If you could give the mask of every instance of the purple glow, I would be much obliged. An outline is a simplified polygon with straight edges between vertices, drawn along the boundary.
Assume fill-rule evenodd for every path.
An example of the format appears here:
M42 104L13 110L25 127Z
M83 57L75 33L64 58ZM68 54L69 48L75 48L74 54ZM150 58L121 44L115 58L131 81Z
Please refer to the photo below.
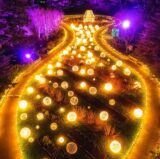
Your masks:
M26 55L25 53L25 58L28 59L32 58L31 57L31 54L27 53Z
M126 20L122 22L122 25L124 29L126 29L130 27L130 21L128 20Z

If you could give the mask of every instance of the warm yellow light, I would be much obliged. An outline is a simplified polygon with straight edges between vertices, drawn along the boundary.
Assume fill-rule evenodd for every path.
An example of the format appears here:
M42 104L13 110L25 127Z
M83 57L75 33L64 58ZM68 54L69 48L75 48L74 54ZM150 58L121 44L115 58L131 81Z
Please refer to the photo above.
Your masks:
M110 99L109 101L109 105L114 106L116 103L115 99Z
M76 153L78 149L77 144L73 142L69 142L66 147L66 151L70 154L72 155Z
M28 105L27 101L26 100L23 100L19 101L19 108L22 109L26 109Z
M65 108L63 107L62 106L59 110L60 113L64 113L65 112Z
M36 99L40 99L41 97L41 95L37 94L36 97Z
M111 83L106 83L104 86L104 90L109 91L110 91L114 88L113 87Z
M20 115L20 119L23 120L27 120L28 116L27 113L23 113Z
M86 74L86 70L85 69L81 69L80 72L81 75L85 75Z
M32 87L28 87L27 90L28 93L31 94L34 92L34 88Z
M35 75L35 80L39 81L41 77L40 75Z
M92 96L93 95L97 94L97 88L95 87L91 87L89 88L89 92Z
M63 89L67 89L69 86L68 82L67 81L63 81L61 84L61 86Z
M37 126L35 127L37 130L41 128L40 127L39 125L35 125Z
M43 98L43 104L47 106L51 105L52 103L52 99L50 97L47 97Z
M72 68L72 69L73 72L77 72L79 69L80 68L76 65L75 64Z
M138 108L137 108L135 109L134 110L134 116L137 118L141 118L143 116L143 112L142 109Z
M81 82L80 85L81 88L86 88L87 85L86 82Z
M47 73L49 75L53 75L53 70L48 70Z
M56 82L53 83L53 88L58 88L58 83Z
M58 144L64 144L65 142L65 138L62 136L60 136L60 138L59 136L57 140Z
M50 124L50 129L53 131L57 130L58 126L57 123L54 122Z
M88 56L89 58L93 57L93 53L89 51L88 52Z
M43 77L42 76L39 80L40 85L41 84L45 84L46 83L46 79Z
M68 96L71 97L75 94L74 93L73 91L68 91Z
M37 120L43 120L44 118L44 114L42 113L37 113L36 118L37 116Z
M110 146L110 150L114 153L119 153L121 150L121 145L119 141L115 140L111 142Z
M119 59L116 63L117 66L119 67L123 65L123 62L120 60Z
M20 132L20 136L25 139L29 138L31 134L31 130L27 127L25 127L21 129Z
M105 121L107 121L109 117L109 116L108 112L104 111L102 111L102 113L101 111L99 115L100 119L100 120Z
M57 75L59 76L63 76L64 73L63 70L59 69L58 71L57 69Z
M75 122L77 119L77 114L74 112L69 112L67 115L67 120L71 122Z
M116 65L112 65L111 69L114 70L118 69L117 68L117 66Z
M57 62L56 65L56 67L61 67L62 66L61 62Z
M86 49L86 47L85 46L81 46L80 49L80 51L85 51Z
M77 105L78 103L78 98L76 96L72 96L74 97L71 97L70 101L71 105Z
M51 65L50 63L48 66L48 69L52 69L53 67L52 63Z
M131 72L129 68L125 68L124 70L124 74L127 76L130 76L131 74Z
M91 76L94 75L94 69L91 68L87 70L87 74Z
M33 143L34 142L34 138L33 137L29 137L28 141L29 143Z

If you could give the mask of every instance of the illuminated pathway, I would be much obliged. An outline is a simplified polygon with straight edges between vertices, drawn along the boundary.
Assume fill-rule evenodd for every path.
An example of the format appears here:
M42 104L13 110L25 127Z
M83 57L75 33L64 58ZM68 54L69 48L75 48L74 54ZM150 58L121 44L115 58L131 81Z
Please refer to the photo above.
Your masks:
M155 81L150 79L150 74L145 65L140 66L131 61L128 57L122 55L108 45L104 39L103 33L105 33L104 28L100 29L98 25L81 25L77 26L72 23L70 26L63 24L65 32L64 40L54 49L50 53L47 57L36 64L27 69L24 75L19 77L18 85L10 90L0 110L0 159L22 159L21 151L18 145L18 135L22 141L26 146L30 146L39 140L40 147L47 149L45 145L56 148L47 151L51 158L69 159L71 155L77 155L75 158L82 159L81 154L84 154L84 159L101 159L110 156L115 159L124 159L124 154L127 148L122 144L126 142L128 146L130 139L126 131L133 132L129 130L123 130L129 125L134 131L137 122L133 123L134 120L139 120L142 116L142 122L140 130L136 138L126 156L127 159L141 159L145 158L157 138L158 119L159 113L158 93ZM93 132L96 135L103 134L106 140L105 142L96 141L97 147L98 143L103 144L105 143L107 148L102 148L103 152L97 151L96 147L93 148L89 146L95 143L89 139ZM138 92L142 85L145 96L145 105L142 101L138 103L134 100L130 102L128 92L136 96L137 100L141 101L141 93ZM52 135L52 139L45 135L41 135L41 131L40 127ZM118 123L118 134L108 120L113 122ZM33 153L36 153L37 158L48 159L46 156L39 156L41 151ZM117 102L120 97L122 101L126 100L129 104ZM17 118L20 124L17 135ZM32 115L31 120L26 121L28 117L27 114ZM136 82L136 86L135 91L128 86L135 86ZM24 146L23 148L26 154L29 150ZM92 127L92 133L86 136ZM38 135L43 136L42 142ZM67 146L65 150L62 149L63 145ZM54 150L61 153L54 154ZM62 108L56 107L63 104ZM129 110L125 108L132 106ZM114 106L118 103L118 108ZM56 136L53 135L56 130ZM61 156L54 157L58 154ZM96 153L92 152L96 149ZM57 133L59 136L56 138ZM120 96L123 92L123 96ZM62 94L68 94L65 96Z
M122 54L113 48L107 43L106 36L106 31L107 31L106 27L102 27L96 34L95 37L95 41L112 57L116 59L122 60L135 74L140 77L143 82L145 89L146 99L146 110L141 127L141 128L130 150L126 156L127 159L150 159L149 154L159 137L158 132L160 125L159 120L160 114L159 116L160 108L160 104L158 87L157 83L155 79L152 79L152 75L146 65L142 64L142 62L139 66L140 61L139 63L136 59L131 59L128 57Z
M17 131L17 127L16 129L17 123L17 109L19 98L20 97L16 97L12 96L14 97L6 97L5 102L4 100L3 104L0 109L0 159L18 159L22 158L20 152L19 145L18 147ZM63 27L65 31L65 36L63 40L57 47L52 50L48 56L37 64L36 65L35 67L33 66L26 70L24 75L19 79L18 83L15 88L12 88L9 92L7 96L17 95L21 95L25 86L26 85L28 80L31 80L36 72L39 71L44 64L49 63L47 62L57 54L54 53L57 53L64 49L64 48L72 42L73 38L73 33L68 26L64 24ZM53 51L53 55L52 53Z

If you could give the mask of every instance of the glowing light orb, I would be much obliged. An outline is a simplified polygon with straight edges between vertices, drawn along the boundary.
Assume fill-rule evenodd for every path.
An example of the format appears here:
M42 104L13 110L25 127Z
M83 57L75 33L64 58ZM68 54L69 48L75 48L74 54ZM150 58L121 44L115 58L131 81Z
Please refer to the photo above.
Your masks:
M57 143L61 145L65 143L65 138L62 136L60 136L59 138L58 136Z
M76 65L75 64L72 68L72 69L73 72L77 72L79 69L80 68Z
M135 117L137 118L141 118L143 116L143 112L142 109L138 108L134 109L134 113L133 111Z
M103 67L104 65L101 61L99 64L100 67Z
M81 81L80 86L82 89L86 88L87 84L86 82L82 82Z
M70 154L72 155L75 154L78 150L77 144L73 142L69 142L66 147L66 151Z
M58 71L57 69L57 76L63 76L64 73L63 70L59 69Z
M119 141L115 140L111 142L110 145L110 150L114 153L119 153L121 150L121 145Z
M112 65L111 69L114 71L118 68L117 67L116 65Z
M85 46L81 46L80 49L80 51L86 51L86 47Z
M26 109L28 105L27 101L26 100L23 100L19 101L19 108L22 109Z
M87 70L87 74L91 76L94 75L94 69L91 68Z
M51 64L50 64L46 67L49 69L53 69L53 65Z
M46 106L48 106L52 104L52 99L50 97L47 97L43 98L43 104Z
M130 76L131 74L131 72L129 68L125 68L123 73L125 74L123 75Z
M56 67L61 67L62 66L61 62L57 62L56 65Z
M110 99L109 101L109 105L114 106L116 103L115 99Z
M36 118L37 116L37 120L43 120L44 118L44 114L42 113L37 113Z
M46 83L46 79L43 77L41 77L39 81L40 84L45 84Z
M109 117L109 116L108 112L104 111L102 111L102 113L101 111L99 115L100 119L100 120L105 121L107 121Z
M59 110L60 113L64 113L65 112L65 108L63 107L62 106Z
M93 57L93 53L89 51L88 52L87 56L90 58L92 58Z
M91 87L89 88L89 92L92 96L93 95L97 94L97 88L95 87Z
M122 22L122 26L124 29L128 29L130 26L130 21L128 20L126 20Z
M77 120L77 114L74 112L69 112L67 115L67 120L71 122L73 122Z
M123 62L120 60L119 59L116 63L117 66L119 67L123 65Z
M40 99L41 97L42 96L38 94L37 96L36 94L36 99Z
M58 86L59 86L57 82L54 82L53 84L53 88L58 88Z
M24 139L25 139L29 138L31 134L31 130L27 127L25 127L21 129L20 132L20 136Z
M37 124L35 128L38 130L40 129L40 126L38 125Z
M110 91L114 88L113 87L111 83L106 83L104 86L104 90L106 91Z
M30 59L31 58L31 54L27 53L26 55L25 53L25 58Z
M74 96L74 92L72 91L68 91L68 96L70 97Z
M80 72L81 75L85 75L86 74L86 70L85 69L81 69Z
M71 105L77 105L79 100L78 99L76 96L72 96L74 97L71 97L70 101Z
M53 75L53 70L48 70L47 73L49 75Z
M40 75L35 75L35 80L39 81L41 77Z
M105 58L106 57L105 53L102 52L100 55L100 57Z
M29 137L28 141L29 143L33 143L34 142L34 138L33 137Z
M34 92L34 88L32 87L28 87L27 90L28 93L31 94Z
M50 124L50 129L53 131L57 130L58 126L57 123L54 122Z
M28 116L27 113L23 113L20 115L20 119L23 120L27 120Z
M67 81L63 81L61 84L61 86L63 89L67 89L69 86L68 82Z

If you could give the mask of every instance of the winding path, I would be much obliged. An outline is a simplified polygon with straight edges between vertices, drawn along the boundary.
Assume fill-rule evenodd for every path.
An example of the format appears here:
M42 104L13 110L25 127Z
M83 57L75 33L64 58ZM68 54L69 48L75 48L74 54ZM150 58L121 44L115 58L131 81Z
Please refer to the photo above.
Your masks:
M143 83L143 85L146 97L145 101L146 103L145 109L145 113L143 119L143 123L142 121L141 127L132 146L126 155L125 159L150 159L149 157L149 153L152 149L153 148L155 143L158 139L158 130L160 126L159 117L160 107L159 92L156 81L152 78L152 75L147 67L142 63L138 62L138 60L132 58L132 59L122 54L110 46L107 42L106 35L106 31L107 31L106 27L102 27L95 35L94 38L95 42L106 52L107 50L107 55L111 56L113 58L121 60L125 63L127 67L128 67L140 78Z
M44 64L48 63L50 59L55 57L55 56L72 42L74 38L74 33L67 24L63 24L64 32L65 30L65 35L63 41L59 44L54 49L50 51L48 56L45 59L41 60L34 66L34 64L32 65L26 70L24 75L19 77L18 83L15 88L10 89L9 93L7 94L6 98L3 103L0 110L0 159L18 159L22 158L21 155L17 137L17 127L16 129L17 123L17 118L16 116L18 103L20 96L23 91L25 87L25 86L30 79L34 77L34 74L42 68Z

